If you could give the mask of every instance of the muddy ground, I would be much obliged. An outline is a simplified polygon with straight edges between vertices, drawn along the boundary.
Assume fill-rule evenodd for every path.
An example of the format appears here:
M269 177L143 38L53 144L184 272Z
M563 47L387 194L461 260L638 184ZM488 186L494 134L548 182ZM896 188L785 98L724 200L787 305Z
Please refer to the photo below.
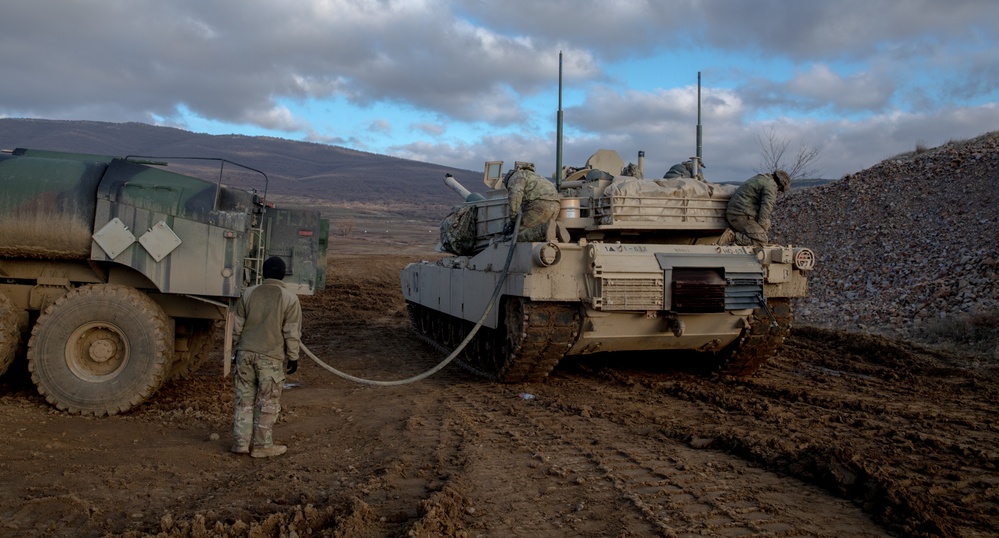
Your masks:
M341 380L307 359L290 380L275 438L291 447L284 457L260 460L228 453L232 395L218 354L190 381L166 386L151 402L125 415L103 418L72 417L54 409L12 373L0 388L0 426L5 434L0 456L0 536L406 536L525 537L548 536L999 536L999 386L996 365L970 356L929 351L884 338L798 326L777 357L752 379L714 378L671 364L653 355L623 354L564 361L543 385L499 385L484 381L452 364L426 381L394 388L375 388ZM392 256L340 248L333 253L329 289L305 302L307 347L340 369L370 378L395 379L419 373L443 357L410 334L398 283L398 270L421 256L402 247Z

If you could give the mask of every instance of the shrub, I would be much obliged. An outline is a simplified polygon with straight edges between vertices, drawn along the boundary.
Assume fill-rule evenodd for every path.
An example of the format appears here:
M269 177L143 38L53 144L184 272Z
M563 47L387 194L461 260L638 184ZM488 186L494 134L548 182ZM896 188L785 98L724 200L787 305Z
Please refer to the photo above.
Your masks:
M990 357L999 362L999 311L984 312L980 311L971 313L937 319L926 323L923 327L922 337L929 343L942 345L947 347L965 350Z

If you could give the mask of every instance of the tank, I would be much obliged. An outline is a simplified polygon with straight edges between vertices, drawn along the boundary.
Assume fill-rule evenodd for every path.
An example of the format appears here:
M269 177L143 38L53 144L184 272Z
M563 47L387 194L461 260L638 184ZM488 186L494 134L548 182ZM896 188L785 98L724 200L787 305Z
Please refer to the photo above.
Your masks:
M442 222L440 248L450 254L438 261L411 263L401 271L401 285L413 327L419 336L446 351L455 350L481 319L481 324L458 358L467 367L487 377L507 382L535 382L543 380L563 357L606 352L655 351L665 361L693 354L706 368L740 376L750 375L775 354L792 327L792 299L807 294L807 275L816 262L811 249L789 245L742 246L719 243L728 225L724 211L735 187L695 179L643 180L644 154L640 154L639 165L626 165L614 150L600 150L581 168L567 168L557 186L560 208L555 229L544 241L517 242L503 233L510 214L502 161L486 162L483 178L486 189L480 200L458 191L465 200Z
M75 414L108 415L126 411L147 400L168 380L182 380L200 367L216 343L221 329L230 334L235 302L246 287L262 282L262 261L271 256L281 257L289 269L284 283L299 294L311 294L324 288L329 223L317 212L275 207L266 201L267 179L264 173L223 160L206 160L219 168L216 182L170 170L191 165L184 159L127 158L26 149L0 154L0 375L21 355L37 388L50 404ZM224 185L224 166L256 176L263 193ZM223 355L229 357L227 338Z

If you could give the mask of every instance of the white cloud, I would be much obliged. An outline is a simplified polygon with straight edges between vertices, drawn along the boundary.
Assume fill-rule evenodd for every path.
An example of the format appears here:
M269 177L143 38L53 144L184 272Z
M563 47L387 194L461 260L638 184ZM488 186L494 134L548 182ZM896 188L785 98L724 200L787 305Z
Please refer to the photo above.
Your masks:
M738 178L755 162L753 138L767 121L826 145L826 170L837 174L914 144L978 134L991 128L999 84L999 1L886 0L701 2L693 0L505 0L324 0L205 2L199 0L107 2L31 1L6 5L0 23L1 115L109 121L143 121L182 125L192 120L251 127L477 169L486 158L552 160L554 124L532 107L532 98L553 91L559 49L565 52L565 82L582 96L566 107L566 162L583 161L595 148L612 146L626 156L646 149L650 166L663 167L689 156L693 147L696 93L691 86L670 87L672 64L648 60L666 52L673 58L695 57L711 71L725 74L728 89L704 86L704 149L710 173ZM352 106L349 123L297 116L299 103L313 104L307 110ZM393 129L391 144L376 133L388 133L380 120L409 126L409 140ZM642 73L615 70L619 61L645 60ZM759 70L752 62L782 69L782 74Z
M389 134L393 131L392 124L388 120L382 119L377 119L368 124L367 130L368 132L378 134Z
M826 64L813 64L810 70L799 73L785 85L788 92L810 102L815 106L827 104L838 110L848 111L867 110L880 110L887 106L894 92L895 86L891 80L871 72L863 72L845 77L834 72Z

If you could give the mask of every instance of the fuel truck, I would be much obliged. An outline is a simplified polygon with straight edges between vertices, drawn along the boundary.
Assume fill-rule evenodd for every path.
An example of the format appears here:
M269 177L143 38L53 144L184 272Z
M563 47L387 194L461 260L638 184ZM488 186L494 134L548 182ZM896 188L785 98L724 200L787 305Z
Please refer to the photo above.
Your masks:
M152 397L166 381L186 379L204 363L224 326L224 372L228 374L234 306L243 289L262 281L262 262L271 255L283 258L289 271L284 283L299 294L312 294L324 288L329 224L318 212L277 208L266 200L267 175L262 172L221 159L207 160L108 156L25 149L0 152L0 375L23 356L36 389L51 405L74 414L103 416L126 412ZM263 194L222 184L235 171L263 184ZM193 160L217 166L217 179L204 179L180 172L194 169Z
M775 354L792 326L792 299L807 294L807 275L816 262L811 249L788 245L740 246L721 239L729 224L724 213L735 186L708 183L697 178L644 180L644 154L640 152L637 165L626 165L614 150L600 150L581 169L566 169L565 181L556 181L560 207L553 234L540 241L522 242L503 232L510 215L502 161L486 162L483 178L487 190L482 194L470 192L451 178L445 180L465 200L441 225L441 248L452 254L434 262L411 263L401 271L401 285L415 333L444 350L454 350L480 324L457 360L480 374L505 382L535 382L543 380L563 357L605 352L656 351L664 360L690 353L712 371L741 376L750 375ZM508 173L531 168L518 163Z

